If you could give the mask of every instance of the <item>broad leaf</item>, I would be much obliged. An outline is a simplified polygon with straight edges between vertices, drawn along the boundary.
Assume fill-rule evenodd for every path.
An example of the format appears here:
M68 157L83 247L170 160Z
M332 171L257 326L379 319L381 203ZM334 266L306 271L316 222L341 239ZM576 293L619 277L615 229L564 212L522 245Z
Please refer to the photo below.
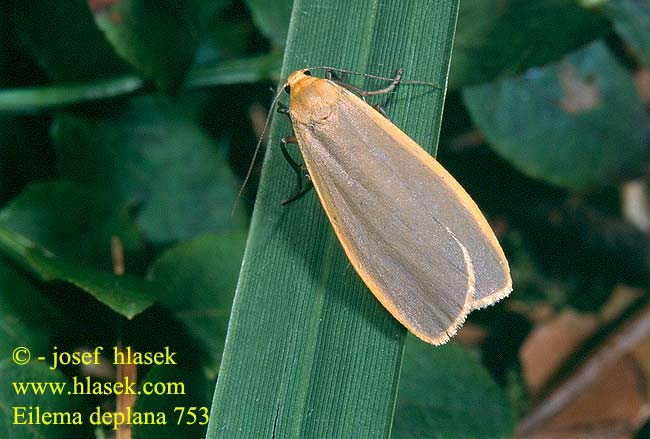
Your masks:
M52 253L108 271L112 271L111 238L118 235L126 252L138 252L142 245L138 232L126 210L120 211L115 209L87 188L77 183L62 181L43 181L30 184L25 190L9 202L0 212L0 225L37 243Z
M35 243L0 226L0 251L19 265L32 272L44 281L62 281L70 283L87 292L112 309L128 318L132 318L150 306L156 299L160 286L133 276L118 276L82 265L64 257L59 257Z
M520 73L533 66L540 66L559 59L568 52L577 48L608 32L609 28L607 20L594 11L582 7L578 1L555 0L539 0L535 1L521 0L474 0L461 2L458 21L458 30L455 41L450 76L450 88L457 89L467 85L485 82L498 78Z
M514 425L514 419L511 407L503 392L477 360L465 350L452 343L439 347L432 347L410 336L407 340L395 416L393 439L494 439L511 437Z
M33 282L20 273L13 267L7 264L4 258L0 258L0 358L9 358L14 348L21 346L28 347L33 353L44 354L48 346L48 341L54 328L54 322L59 315L56 310L43 295L39 294Z
M613 22L615 30L623 39L628 44L634 49L636 57L647 67L650 67L650 5L647 1L627 0L608 0L604 6L604 12Z
M0 211L0 251L19 265L35 274L44 281L62 281L70 283L87 292L115 311L129 318L141 312L153 303L159 293L159 286L134 276L113 276L110 252L111 235L121 236L127 251L136 249L138 244L135 233L127 218L109 211L94 198L91 192L74 184L65 182L41 182L33 184Z
M14 14L19 35L34 55L45 72L55 81L82 81L91 79L106 78L115 74L127 72L129 68L115 53L93 21L93 17L85 0L32 0L16 3L12 10Z
M240 230L244 222L243 212L232 217L231 210L239 186L223 156L219 154L214 143L191 119L163 99L143 98L134 101L126 108L104 117L80 117L64 115L57 116L53 129L53 136L60 158L60 174L66 178L90 186L98 196L111 200L114 205L135 210L138 224L149 240L162 243L190 237L203 232L234 230Z
M193 10L188 0L182 0L171 2L160 2L144 0L119 0L110 2L98 2L93 5L93 13L97 24L103 31L117 52L140 72L146 76L154 79L161 88L170 93L174 93L179 90L181 82L191 65L198 42L199 31L198 21L192 14Z
M199 340L213 360L213 367L217 370L222 354L233 297L245 244L245 233L224 233L200 236L190 241L179 244L163 254L154 263L151 274L154 279L167 286L167 293L162 296L160 300L166 306L190 329L190 333Z
M564 58L561 62L537 69L532 69L523 76L464 89L464 99L474 121L497 152L526 174L560 186L575 189L610 183L623 172L633 170L645 155L644 132L643 128L646 116L629 72L619 64L604 44L597 42Z
M246 3L252 15L255 22L265 36L274 44L278 46L284 46L287 36L293 1L294 0L283 0L271 2L263 0L246 0Z

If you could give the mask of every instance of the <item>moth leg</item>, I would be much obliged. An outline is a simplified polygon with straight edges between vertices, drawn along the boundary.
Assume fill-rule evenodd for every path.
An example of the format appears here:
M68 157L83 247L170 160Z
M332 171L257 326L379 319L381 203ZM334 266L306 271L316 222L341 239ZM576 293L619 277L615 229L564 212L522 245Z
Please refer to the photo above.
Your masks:
M337 72L334 70L326 70L325 73L325 79L330 80L340 84L346 84L347 73L345 72ZM339 73L341 74L336 74Z
M375 95L386 94L394 90L396 86L400 83L403 73L403 69L399 68L397 71L394 78L390 84L386 87L380 89L369 91L363 91L364 96L370 96Z
M289 113L289 109L287 105L281 102L278 102L277 105L277 110L276 110L278 113L288 115Z
M285 137L280 139L280 145L282 153L285 159L292 168L296 173L300 180L302 172L302 166L299 164L291 157L286 148L286 144L297 144L297 140L295 136Z
M311 181L305 169L304 165L298 164L291 156L287 150L286 145L289 144L297 144L297 139L293 136L281 138L280 143L281 150L284 157L288 164L289 164L296 174L296 188L293 194L281 202L282 205L285 205L300 198L309 191L312 187ZM307 182L303 187L303 175L306 177Z
M365 97L375 95L386 94L394 90L396 86L400 83L403 73L403 69L398 69L394 78L388 86L381 89L373 90L365 90L347 83L341 80L332 80L337 84L359 95L365 102Z
M333 82L350 91L358 95L364 100L364 103L366 100L367 92L363 89L338 79L332 79Z
M387 119L392 122L391 118L388 115L384 109L380 104L376 104L373 108L377 111L383 116Z
M309 174L305 174L306 181L305 186L301 188L297 188L297 190L290 196L286 199L281 202L282 205L285 205L296 200L300 198L310 191L313 187Z

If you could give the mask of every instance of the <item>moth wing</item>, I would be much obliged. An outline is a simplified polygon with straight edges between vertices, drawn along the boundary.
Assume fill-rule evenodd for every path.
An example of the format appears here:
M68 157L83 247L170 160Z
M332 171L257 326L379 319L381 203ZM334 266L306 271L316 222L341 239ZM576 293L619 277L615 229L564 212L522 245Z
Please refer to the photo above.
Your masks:
M332 84L331 92L341 94L326 118L310 123L294 123L294 130L311 179L329 219L351 263L367 285L384 306L415 335L434 344L444 343L453 335L472 309L490 304L509 293L511 284L508 267L500 247L485 219L467 193L440 164L394 125L350 92Z

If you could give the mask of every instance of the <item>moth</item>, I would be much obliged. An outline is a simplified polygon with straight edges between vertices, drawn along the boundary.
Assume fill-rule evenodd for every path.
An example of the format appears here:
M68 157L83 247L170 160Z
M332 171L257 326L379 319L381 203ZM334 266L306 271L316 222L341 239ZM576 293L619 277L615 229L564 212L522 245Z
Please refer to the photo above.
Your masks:
M295 137L282 139L282 151L300 179L305 170L327 216L351 264L369 289L387 310L410 331L422 340L435 345L443 344L451 338L472 310L490 305L507 296L513 288L508 263L501 247L487 221L473 200L455 179L429 154L388 119L359 96L384 93L391 90L400 82L401 71L386 89L367 92L332 79L311 76L309 68L292 72L283 86L290 95L290 106L283 110L291 119ZM305 164L297 164L286 151L287 143L297 143ZM305 193L306 188L300 187L287 201L292 201Z

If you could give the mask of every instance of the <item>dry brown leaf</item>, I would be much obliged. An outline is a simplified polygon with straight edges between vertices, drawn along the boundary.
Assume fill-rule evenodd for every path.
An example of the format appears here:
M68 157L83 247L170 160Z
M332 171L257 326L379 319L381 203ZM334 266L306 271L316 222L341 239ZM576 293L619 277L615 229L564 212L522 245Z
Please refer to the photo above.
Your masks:
M551 419L540 429L531 434L524 436L518 436L518 439L591 439L595 438L604 439L632 439L635 433L647 418L648 408L648 398L644 391L639 385L639 371L638 364L632 356L625 356L618 362L603 370L598 379L594 382L574 401L557 415Z
M650 306L644 305L626 320L618 325L597 348L591 352L571 374L548 393L520 421L517 431L517 439L561 439L596 438L631 439L650 417ZM612 303L621 300L613 298L610 309L621 308ZM564 317L567 322L576 319Z
M619 318L632 304L642 298L647 292L638 288L634 288L623 285L619 285L614 290L607 302L603 306L600 311L601 324L607 324L612 322Z
M554 376L557 370L571 355L581 345L598 329L598 319L595 315L579 314L573 311L564 311L554 319L536 328L528 337L520 349L520 360L526 385L531 396L535 397L544 387L550 378Z

